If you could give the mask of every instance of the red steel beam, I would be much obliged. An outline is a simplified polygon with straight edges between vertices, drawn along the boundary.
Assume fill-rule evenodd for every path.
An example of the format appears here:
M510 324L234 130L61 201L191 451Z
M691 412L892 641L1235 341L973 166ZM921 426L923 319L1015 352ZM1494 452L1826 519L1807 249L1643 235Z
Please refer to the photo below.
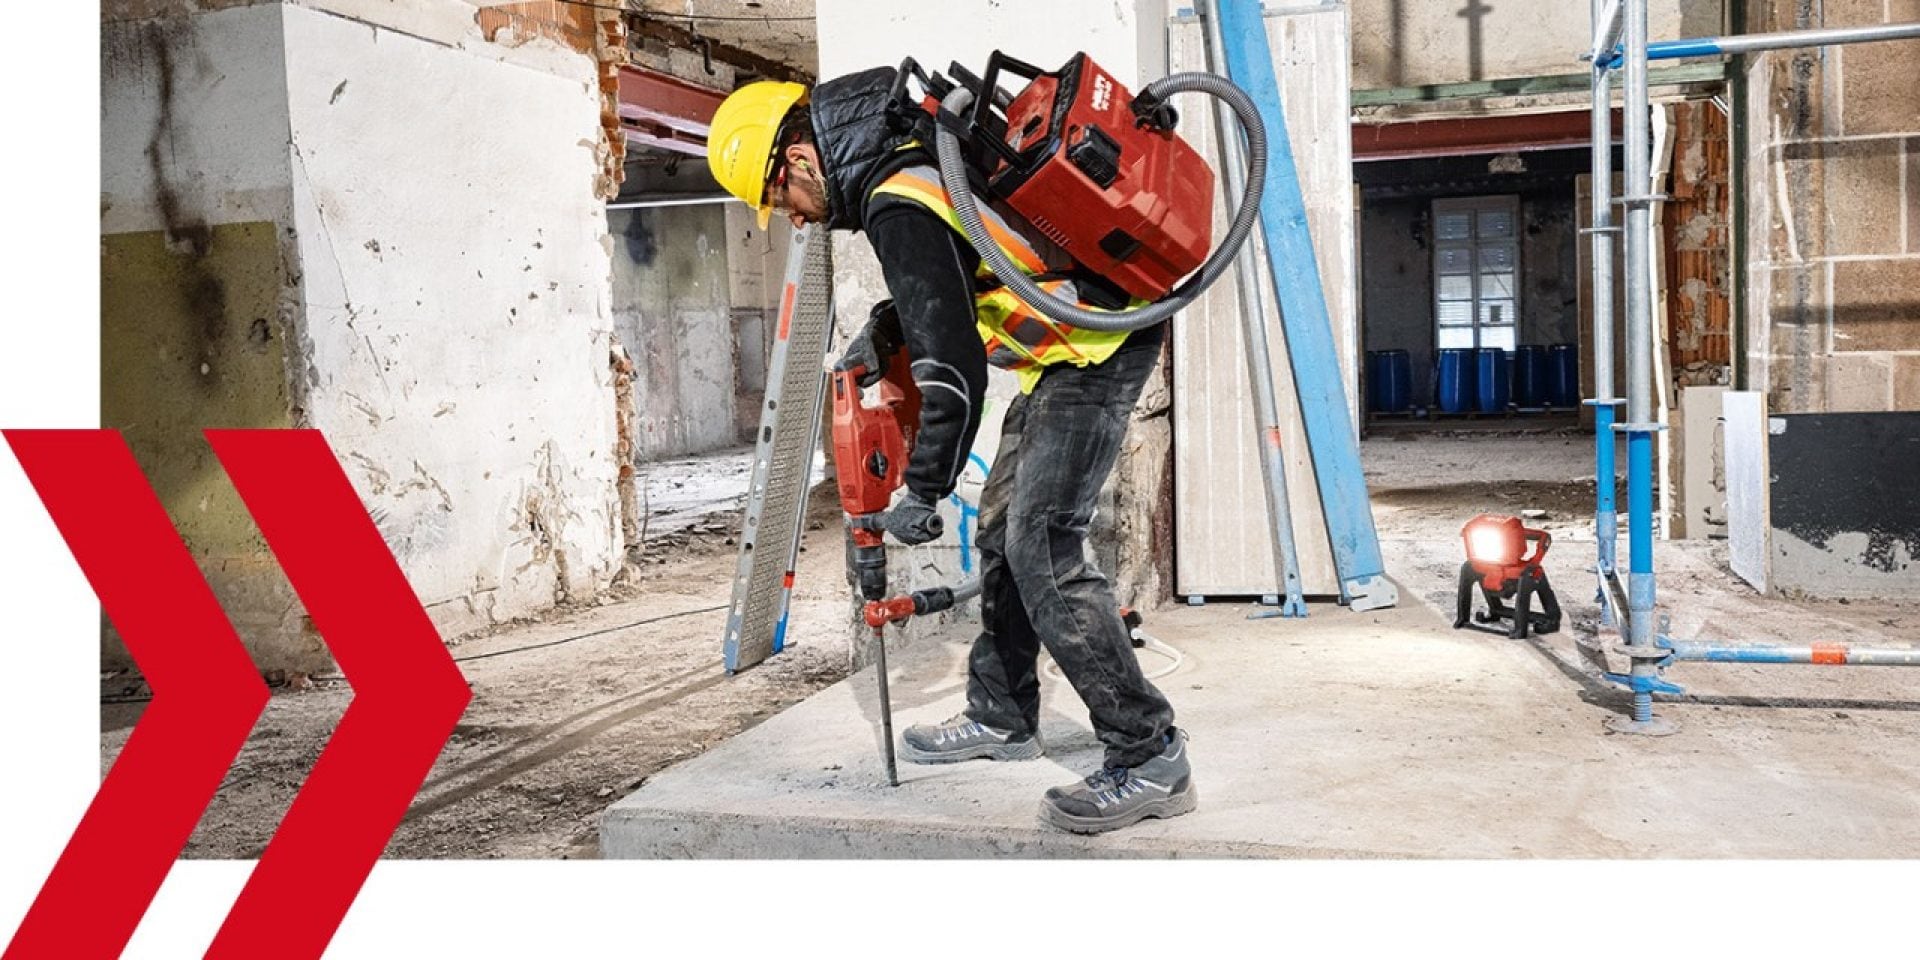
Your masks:
M1352 125L1353 157L1355 161L1389 160L1559 148L1590 144L1590 111L1583 109L1574 111ZM1617 134L1619 113L1614 114Z
M638 147L669 151L694 156L704 157L707 151L704 137L698 137L663 127L638 125L623 120L623 132L630 147Z
M619 80L619 114L622 119L692 135L704 143L712 117L726 95L725 91L702 87L663 73L636 66L622 66Z

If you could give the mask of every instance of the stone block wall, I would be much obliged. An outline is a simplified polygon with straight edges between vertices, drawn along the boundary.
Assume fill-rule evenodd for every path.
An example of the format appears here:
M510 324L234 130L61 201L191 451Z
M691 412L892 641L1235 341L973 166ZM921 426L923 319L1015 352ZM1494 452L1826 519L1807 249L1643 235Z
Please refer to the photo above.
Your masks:
M1751 383L1768 394L1770 409L1777 413L1920 410L1920 90L1920 42L1898 41L1767 53L1750 58L1748 213L1748 358ZM1920 0L1777 0L1756 5L1747 26L1751 32L1920 21Z

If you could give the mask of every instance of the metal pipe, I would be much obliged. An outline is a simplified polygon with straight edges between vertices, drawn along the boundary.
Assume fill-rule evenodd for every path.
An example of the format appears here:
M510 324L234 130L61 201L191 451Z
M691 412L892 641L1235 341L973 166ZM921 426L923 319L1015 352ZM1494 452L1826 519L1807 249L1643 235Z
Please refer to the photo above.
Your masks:
M1920 666L1920 648L1887 647L1883 648L1856 647L1843 643L1779 644L1728 644L1692 641L1668 641L1673 657L1683 661L1778 664Z
M1749 88L1748 57L1736 54L1727 65L1729 110L1730 254L1732 281L1730 286L1731 346L1731 389L1737 391L1750 390L1748 377L1749 331L1747 312L1749 274L1748 253L1749 235L1748 214L1751 195L1747 168L1750 145L1748 121ZM1734 31L1745 31L1747 22L1747 0L1729 0L1729 24Z
M1261 464L1270 521L1273 559L1284 597L1280 613L1284 617L1307 616L1291 515L1278 402L1273 377L1269 342L1253 244L1244 245L1234 266L1249 378L1259 430ZM1246 162L1238 125L1224 101L1214 100L1214 131L1220 147L1226 206L1234 210L1244 194ZM1225 75L1225 45L1215 0L1198 0L1196 7L1203 19L1202 28L1206 36L1207 70Z
M1625 19L1626 52L1624 101L1626 234L1625 238L1628 357L1628 392L1629 546L1629 610L1627 638L1631 647L1645 650L1654 646L1655 583L1652 552L1653 470L1652 295L1649 257L1651 246L1650 113L1646 58L1648 25L1647 0L1626 0ZM1652 722L1651 693L1635 690L1633 720L1638 725ZM1657 660L1636 657L1632 666L1632 677L1657 678Z
M1597 591L1603 624L1613 624L1618 613L1609 601L1606 579L1615 571L1618 539L1616 498L1615 433L1616 410L1614 362L1614 237L1618 230L1612 214L1612 141L1610 71L1597 65L1592 71L1590 227L1592 270L1594 396L1589 402L1594 408L1595 419ZM1606 35L1600 50L1613 46L1620 24L1620 0L1592 0L1596 40Z
M1650 43L1647 48L1646 59L1660 60L1748 53L1761 51L1920 38L1920 22L1814 29L1720 37L1698 38Z
M1593 0L1592 47L1584 59L1599 64L1602 58L1617 47L1621 29L1621 0Z
M1617 570L1610 570L1602 578L1602 587L1608 600L1612 605L1613 610L1621 613L1629 609L1625 586L1620 581Z
M1728 156L1726 160L1726 177L1732 186L1728 193L1728 215L1732 246L1732 263L1728 265L1734 274L1728 297L1728 312L1732 317L1732 341L1729 360L1734 366L1734 390L1747 390L1747 268L1747 204L1751 204L1747 194L1747 59L1739 55L1728 69L1725 94L1728 99Z
M608 203L605 208L609 210L642 209L734 202L738 202L737 198L730 195L716 195L680 197L661 199Z
M1691 38L1649 43L1645 57L1650 60L1663 60L1732 55L1766 51L1920 38L1920 22L1814 29L1717 37ZM1611 54L1605 57L1604 66L1619 66L1627 54L1614 44ZM1598 52L1604 48L1598 45L1587 56L1599 63Z

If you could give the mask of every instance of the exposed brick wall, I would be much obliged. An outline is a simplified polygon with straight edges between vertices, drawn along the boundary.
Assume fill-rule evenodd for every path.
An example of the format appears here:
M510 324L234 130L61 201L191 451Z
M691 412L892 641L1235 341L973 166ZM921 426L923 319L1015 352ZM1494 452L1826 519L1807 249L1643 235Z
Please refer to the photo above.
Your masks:
M598 83L602 104L599 150L602 172L594 187L601 199L613 200L623 179L627 144L618 116L620 67L628 62L628 41L625 20L616 4L597 6L553 0L534 0L530 2L495 4L478 8L475 19L488 42L515 44L542 37L595 57L598 67Z
M1920 89L1920 42L1901 41L1760 54L1749 59L1749 297L1747 303L1749 366L1753 387L1766 390L1774 412L1920 410ZM1748 28L1754 32L1920 20L1920 0L1773 0L1756 4Z
M1669 191L1674 198L1664 212L1669 366L1677 383L1688 385L1724 384L1731 359L1730 314L1730 256L1728 222L1728 120L1714 104L1695 101L1675 105L1671 110L1675 142Z
M596 10L598 32L595 51L599 71L598 76L601 99L601 142L605 152L602 157L603 174L596 186L597 193L602 199L611 200L617 196L624 177L627 143L618 112L620 102L619 81L621 68L628 62L628 33L624 15L604 10Z
M598 33L595 24L596 9L589 6L545 0L530 2L498 4L480 7L475 13L485 39L496 42L502 41L501 31L511 28L513 34L523 40L535 36L543 37L563 44L583 53L591 53L595 48Z

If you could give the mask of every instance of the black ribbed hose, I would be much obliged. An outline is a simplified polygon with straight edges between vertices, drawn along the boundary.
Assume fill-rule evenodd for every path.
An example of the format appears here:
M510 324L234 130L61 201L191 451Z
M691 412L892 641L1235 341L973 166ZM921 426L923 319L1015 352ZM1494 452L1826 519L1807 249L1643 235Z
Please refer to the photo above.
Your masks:
M1168 296L1148 306L1128 311L1094 311L1050 294L1028 277L991 239L970 188L960 138L943 124L937 125L936 146L942 180L967 239L998 278L1026 304L1057 321L1088 330L1111 332L1139 330L1164 320L1191 303L1202 292L1227 271L1257 221L1267 155L1266 133L1257 107L1245 92L1223 77L1207 72L1190 72L1169 76L1146 86L1137 99L1162 100L1175 93L1198 92L1226 101L1246 135L1248 164L1247 187L1225 239L1196 273L1170 292ZM942 108L956 116L963 116L973 101L973 93L958 86L942 103Z

